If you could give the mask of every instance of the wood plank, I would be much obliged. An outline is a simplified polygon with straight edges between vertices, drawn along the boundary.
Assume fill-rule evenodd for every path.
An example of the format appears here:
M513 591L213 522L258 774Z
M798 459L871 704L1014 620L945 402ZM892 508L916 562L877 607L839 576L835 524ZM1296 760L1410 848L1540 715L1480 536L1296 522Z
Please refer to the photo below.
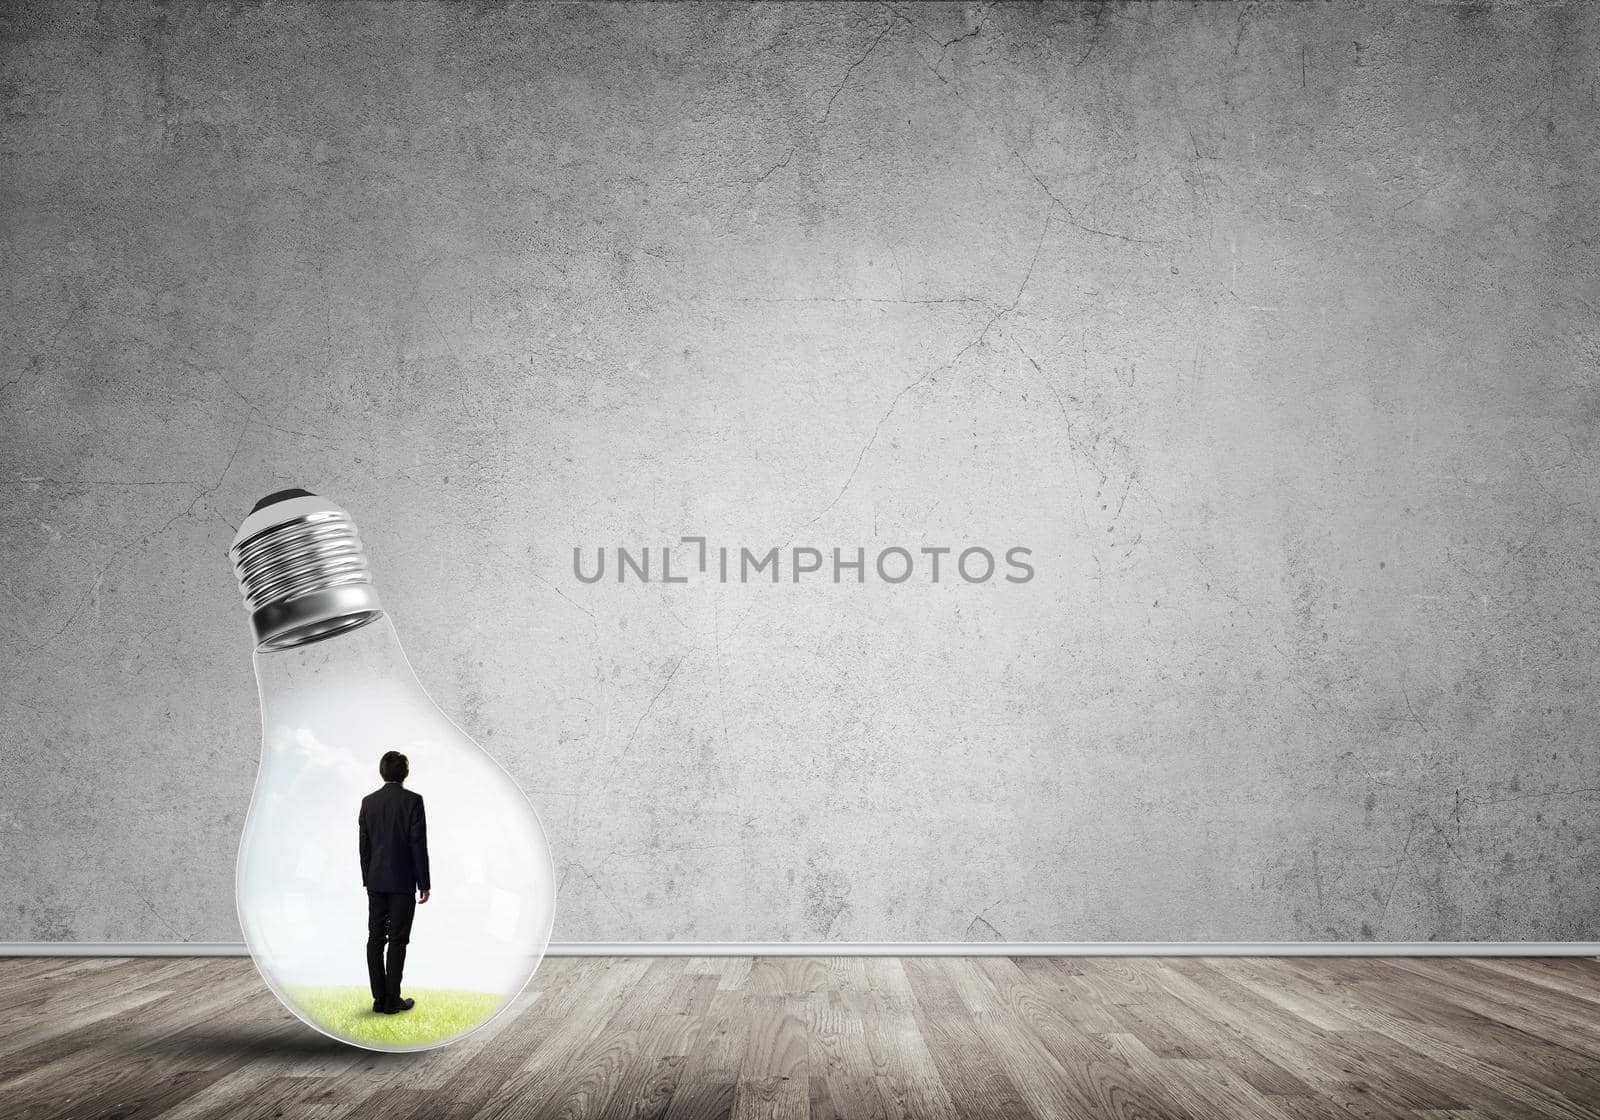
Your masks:
M879 957L862 970L868 989L841 991L839 999L856 1009L872 1059L881 1099L890 1118L916 1117L953 1120L960 1115L927 1046L916 1018L916 997L901 961Z
M939 959L915 958L902 962L916 1002L915 1019L946 1089L959 1114L1002 1120L1033 1120L1034 1114L1008 1073L1000 1067Z
M758 1117L768 1120L803 1120L808 1116L810 1094L803 998L792 995L778 996L751 994L745 1000L751 1024L734 1094L732 1116L738 1120L751 1120ZM800 975L786 970L786 976Z
M1052 1117L1147 1117L1164 1120L1184 1115L1167 1107L1157 1096L1141 1089L1127 1062L1113 1049L1079 1031L1038 994L1029 990L1013 962L1000 958L969 960L952 959L946 962L963 999L973 1011L980 1033L986 1036L1001 1068L1006 1070L1035 1113Z
M718 988L708 1010L706 1023L688 1056L663 1120L723 1120L731 1116L739 1072L748 1043L750 1022L745 993L724 991Z
M523 1063L521 1070L495 1091L476 1114L491 1118L523 1117L536 1105L541 1116L578 1116L593 1103L596 1113L613 1088L627 1055L637 1043L633 1030L610 1031L609 1025L627 1006L626 995L649 973L651 961L646 958L619 958L603 962L604 966L564 1019L549 1022L551 1029Z

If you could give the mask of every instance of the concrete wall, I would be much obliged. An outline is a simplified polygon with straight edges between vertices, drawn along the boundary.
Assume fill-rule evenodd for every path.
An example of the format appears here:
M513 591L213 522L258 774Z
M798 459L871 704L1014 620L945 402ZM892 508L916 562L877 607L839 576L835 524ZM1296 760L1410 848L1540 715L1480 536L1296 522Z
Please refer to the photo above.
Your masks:
M201 5L8 8L4 23L3 328L0 416L0 938L233 939L232 860L259 750L249 639L224 548L255 497L297 483L341 500L363 525L385 597L424 681L534 795L560 855L559 939L1600 939L1600 690L1598 12L1586 4L843 6ZM687 533L735 547L1031 547L1032 582L580 583L572 548L668 546Z

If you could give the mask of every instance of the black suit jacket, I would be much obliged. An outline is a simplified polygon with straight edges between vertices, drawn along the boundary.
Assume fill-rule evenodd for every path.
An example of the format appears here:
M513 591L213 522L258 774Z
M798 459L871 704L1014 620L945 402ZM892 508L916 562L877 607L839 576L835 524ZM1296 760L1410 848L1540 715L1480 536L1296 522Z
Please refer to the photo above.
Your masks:
M431 890L423 798L419 794L405 789L400 782L387 782L384 786L363 799L359 815L360 849L363 883L368 891L402 893Z

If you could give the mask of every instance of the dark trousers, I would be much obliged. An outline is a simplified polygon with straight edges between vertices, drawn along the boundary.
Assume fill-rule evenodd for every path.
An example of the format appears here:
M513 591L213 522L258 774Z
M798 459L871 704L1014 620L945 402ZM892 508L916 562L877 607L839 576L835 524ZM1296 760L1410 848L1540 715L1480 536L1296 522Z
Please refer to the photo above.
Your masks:
M414 892L369 892L369 907L367 961L373 999L390 1003L396 1002L400 999L401 980L416 904ZM384 949L387 942L387 964L384 959Z

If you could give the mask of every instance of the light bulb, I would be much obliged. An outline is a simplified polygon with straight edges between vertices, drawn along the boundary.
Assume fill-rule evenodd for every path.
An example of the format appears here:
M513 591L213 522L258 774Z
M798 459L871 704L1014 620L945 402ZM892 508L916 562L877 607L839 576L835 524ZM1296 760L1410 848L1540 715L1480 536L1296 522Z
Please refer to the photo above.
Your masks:
M423 1050L461 1037L486 1023L525 986L542 959L552 928L555 878L546 838L533 807L511 777L432 703L415 677L372 585L366 558L354 524L344 509L300 489L263 498L242 525L229 552L252 620L263 729L261 761L237 861L236 898L243 934L262 978L288 1009L317 1030L358 1047L390 1051ZM402 788L421 795L431 876L429 899L415 908L402 971L403 996L416 1004L398 1015L375 1010L368 968L368 905L357 824L364 796L386 787L378 763L389 750L408 756L410 772Z

